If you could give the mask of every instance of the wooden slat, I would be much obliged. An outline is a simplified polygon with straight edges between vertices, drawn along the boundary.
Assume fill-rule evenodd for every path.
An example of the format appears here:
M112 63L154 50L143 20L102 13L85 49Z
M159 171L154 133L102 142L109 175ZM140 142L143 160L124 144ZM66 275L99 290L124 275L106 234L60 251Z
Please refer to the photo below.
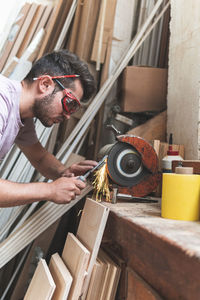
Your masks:
M86 300L99 300L100 298L102 287L103 286L102 284L105 277L105 267L103 263L98 260L97 260L94 265L88 289Z
M115 298L116 293L118 285L120 274L120 269L105 252L101 249L100 248L99 254L99 258L103 263L107 265L107 270L105 275L104 284L101 293L101 295L100 299L103 300L114 300Z
M41 19L43 12L44 14L45 6L43 5L38 5L38 6L33 17L31 22L26 32L25 32L23 40L17 52L16 56L19 58L21 57L26 49L30 43L33 37L37 27Z
M73 32L72 40L72 44L73 48L72 48L70 44L69 48L71 51L74 47L74 52L82 59L86 61L90 60L92 44L94 39L95 31L96 26L99 12L100 1L87 0L83 1L85 2L79 1L79 5L83 6L82 7L78 7L75 18L75 28ZM77 26L77 21L79 24L78 28ZM75 34L75 30L77 30L76 32ZM79 20L76 19L79 18Z
M134 135L141 137L148 141L159 140L163 142L167 141L166 140L166 128L167 116L167 112L165 111L161 113L152 118L143 124L136 127L128 131L127 134Z
M49 42L50 42L49 38L52 33L60 11L63 1L64 0L57 0L55 3L55 5L52 12L48 22L48 26L46 34L44 38L44 40L38 55L38 58L40 58L45 52Z
M85 299L90 279L93 267L97 258L98 253L102 239L109 212L109 210L102 204L88 198L86 201L81 218L78 228L77 232L77 236L80 241L88 248L91 253L89 264L87 270L87 276L84 283L83 294L83 299Z
M69 271L61 258L58 253L56 253L51 256L49 267L50 272L56 285L56 288L53 295L52 300L66 300L68 296L69 292L72 282L73 279Z
M78 37L78 31L80 27L81 18L82 8L83 10L82 0L78 0L77 6L74 19L72 28L70 36L69 44L68 47L71 52L75 52L75 49Z
M113 30L113 24L115 13L116 4L117 0L107 0L106 4L102 2L101 7L99 18L96 31L91 58L91 60L96 61L98 61L102 63L104 62L109 40L110 34ZM101 43L102 47L100 53L99 52L99 46ZM102 32L102 37L101 34L101 30Z
M86 247L71 233L68 233L64 248L62 254L62 258L64 262L69 270L73 278L73 280L72 284L68 298L68 300L78 300L81 295L82 288L85 277L89 259L90 255L90 253Z
M0 59L0 70L1 72L7 60L9 55L12 48L15 43L21 28L24 22L29 10L31 6L31 4L30 3L26 3L22 8L19 13L14 24L12 26L11 30L5 43L1 52Z
M35 239L28 254L27 258L20 272L20 275L13 289L12 294L9 300L23 299L27 289L27 284L28 284L31 271L31 263L33 262L34 258L36 255L36 248L38 247L40 248L42 252L44 257L47 255L48 251L53 239L60 222L60 218L46 230Z
M49 18L51 14L53 7L53 6L50 2L46 7L42 16L40 20L40 22L39 22L33 37L34 38L41 29L41 28L45 29Z
M77 4L77 0L73 0L71 7L68 13L65 21L63 25L63 27L60 31L59 37L56 39L55 44L54 50L58 50L63 47L64 40L66 36L71 23L76 10Z
M38 6L36 3L32 3L30 8L28 12L25 20L23 24L15 42L7 60L6 64L10 62L8 61L12 59L12 57L16 56L17 53L24 38L24 36L26 32L30 25L36 11Z
M35 272L28 289L25 295L24 300L34 300L38 299L43 300L50 300L52 296L55 289L55 284L45 260L41 259L37 267Z
M47 202L39 209L14 233L6 239L0 244L0 268L5 265L8 261L14 257L31 242L59 218L63 215L90 191L93 189L89 184L76 199L72 201L68 204L62 205L58 205L51 202Z
M58 40L61 34L61 31L63 31L65 26L65 22L68 18L69 16L69 12L72 8L73 6L73 13L74 13L76 8L76 4L77 0L69 0L67 1L63 1L60 11L60 12L56 21L54 28L50 37L51 41L50 45L49 43L48 46L49 52L53 51ZM72 20L73 15L72 13L71 18ZM65 38L63 35L63 39Z

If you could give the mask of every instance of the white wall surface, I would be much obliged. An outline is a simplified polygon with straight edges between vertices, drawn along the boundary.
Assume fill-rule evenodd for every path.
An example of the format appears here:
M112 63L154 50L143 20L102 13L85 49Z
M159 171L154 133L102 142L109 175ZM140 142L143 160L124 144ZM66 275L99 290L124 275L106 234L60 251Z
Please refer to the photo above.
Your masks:
M200 159L200 155L199 146L200 142L199 133L200 126L199 125L200 116L199 109L199 105L200 69L200 1L192 0L188 1L176 0L171 0L171 16L170 29L171 33L169 51L169 69L168 92L168 123L167 127L168 135L173 132L174 139L174 143L180 144L184 144L186 153L185 159Z

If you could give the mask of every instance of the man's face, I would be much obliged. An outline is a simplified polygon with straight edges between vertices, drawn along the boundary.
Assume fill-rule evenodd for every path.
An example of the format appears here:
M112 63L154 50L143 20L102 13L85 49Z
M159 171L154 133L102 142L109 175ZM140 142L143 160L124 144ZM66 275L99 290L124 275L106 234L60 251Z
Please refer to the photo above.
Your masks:
M65 120L70 118L70 114L69 116L63 109L62 105L61 100L65 94L64 95L64 91L57 91L59 92L49 94L41 98L36 98L32 108L35 117L38 118L45 127L50 127L55 123L59 123ZM83 94L83 90L81 84L79 80L77 80L73 83L75 83L75 89L73 90L68 89L80 100L82 98Z

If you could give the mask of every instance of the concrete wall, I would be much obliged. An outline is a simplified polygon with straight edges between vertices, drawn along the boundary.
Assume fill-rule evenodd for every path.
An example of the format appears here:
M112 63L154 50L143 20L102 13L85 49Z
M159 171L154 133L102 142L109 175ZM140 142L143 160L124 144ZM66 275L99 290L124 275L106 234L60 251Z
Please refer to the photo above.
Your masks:
M200 159L199 143L200 145L199 131L200 127L199 122L200 119L199 106L200 69L200 1L192 0L188 1L176 0L171 0L171 16L170 29L171 33L169 51L169 69L168 92L168 116L167 133L173 133L174 138L173 143L184 144L185 148L186 159Z

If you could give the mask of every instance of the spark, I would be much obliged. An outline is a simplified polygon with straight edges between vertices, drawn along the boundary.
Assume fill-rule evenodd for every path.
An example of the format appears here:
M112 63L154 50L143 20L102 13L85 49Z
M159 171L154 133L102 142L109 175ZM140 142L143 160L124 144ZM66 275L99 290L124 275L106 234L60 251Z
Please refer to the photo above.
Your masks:
M110 196L109 183L107 171L106 164L104 164L100 169L95 172L95 178L93 182L94 190L95 197L97 202L101 202L103 196L104 197L107 202L110 202Z

